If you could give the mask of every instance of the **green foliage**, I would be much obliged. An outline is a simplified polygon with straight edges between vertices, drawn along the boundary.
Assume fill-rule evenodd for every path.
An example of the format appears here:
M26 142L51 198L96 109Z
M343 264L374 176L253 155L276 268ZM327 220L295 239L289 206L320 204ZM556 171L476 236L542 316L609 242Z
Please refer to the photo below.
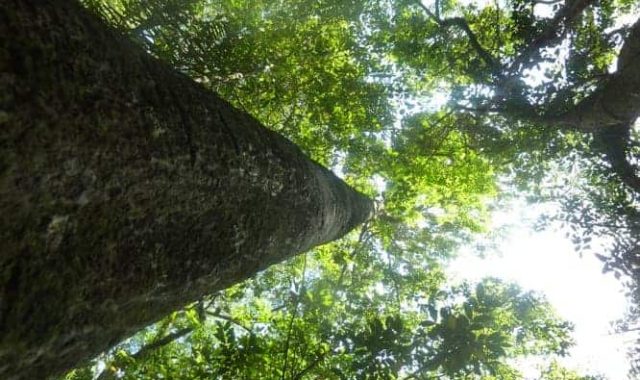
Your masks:
M496 376L508 373L519 379L518 371L510 366L508 359L528 354L561 353L571 342L568 336L570 326L554 317L546 301L534 294L522 292L518 287L495 280L486 280L475 286L466 285L444 291L437 286L423 290L422 295L401 299L403 306L387 307L384 291L370 289L367 296L371 302L359 304L351 300L359 294L350 286L336 292L335 285L323 278L312 278L308 264L299 262L293 264L303 265L301 282L292 281L287 302L277 306L282 301L274 297L269 305L264 298L246 295L235 302L222 293L204 311L208 318L196 323L191 333L153 351L143 358L138 354L171 331L177 331L190 322L189 311L178 313L113 351L107 359L107 374L120 373L127 379L177 378L188 379L216 378L235 379L361 378L366 379L428 378L445 375L451 378L464 378L469 375ZM263 279L259 278L244 286L244 292L255 293ZM77 380L91 378L90 370L79 370L68 378Z
M543 370L540 376L540 380L602 380L603 378L599 376L581 375L576 372L565 368L560 365L557 361L554 361L549 364L549 366Z
M433 368L440 366L447 375L453 377L467 373L495 376L506 371L515 375L517 371L507 365L504 359L519 356L548 354L553 353L565 355L571 343L569 333L572 327L556 318L546 301L533 293L525 293L515 285L505 284L495 279L486 279L472 289L467 285L451 291L438 310L437 305L428 304L423 307L429 317L420 324L424 327L418 331L419 346L431 346L434 352L427 352L426 363Z

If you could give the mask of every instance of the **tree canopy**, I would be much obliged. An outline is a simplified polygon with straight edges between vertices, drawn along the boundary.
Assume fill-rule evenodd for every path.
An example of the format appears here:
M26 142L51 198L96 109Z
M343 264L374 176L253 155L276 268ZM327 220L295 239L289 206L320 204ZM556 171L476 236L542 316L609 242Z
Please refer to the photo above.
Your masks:
M543 297L495 279L454 286L447 282L444 266L462 244L473 244L475 236L486 232L491 210L506 198L524 194L533 202L553 201L562 205L562 213L548 216L542 223L557 220L570 226L574 242L581 251L598 253L605 268L628 282L630 292L638 298L638 245L640 180L636 168L638 151L636 121L640 111L640 24L637 19L638 3L631 0L499 1L490 2L391 0L349 2L337 0L251 1L229 0L84 0L86 5L146 50L206 86L298 145L312 158L340 173L347 181L377 200L376 216L350 237L269 269L247 282L213 295L171 315L99 357L93 364L68 374L67 379L105 378L318 378L417 379L447 378L520 379L517 358L535 355L565 355L571 344L571 325L557 317ZM540 372L540 379L585 378L554 365ZM609 246L592 248L589 242L598 237Z

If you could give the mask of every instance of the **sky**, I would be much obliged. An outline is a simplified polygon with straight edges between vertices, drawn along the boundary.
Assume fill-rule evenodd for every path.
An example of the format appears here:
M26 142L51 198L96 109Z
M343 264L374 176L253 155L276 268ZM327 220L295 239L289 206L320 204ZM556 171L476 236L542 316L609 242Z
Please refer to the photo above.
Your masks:
M525 289L534 290L545 294L560 316L574 323L576 345L572 350L569 358L562 361L565 366L579 371L584 374L603 374L610 380L626 380L628 364L623 335L613 334L610 322L623 317L628 304L621 285L611 273L603 274L601 262L590 254L581 258L563 232L558 230L534 231L530 225L540 210L534 207L521 204L495 214L494 225L514 224L508 236L499 243L494 252L486 252L487 257L481 258L469 249L451 263L448 274L458 280L478 280L489 275L518 283Z

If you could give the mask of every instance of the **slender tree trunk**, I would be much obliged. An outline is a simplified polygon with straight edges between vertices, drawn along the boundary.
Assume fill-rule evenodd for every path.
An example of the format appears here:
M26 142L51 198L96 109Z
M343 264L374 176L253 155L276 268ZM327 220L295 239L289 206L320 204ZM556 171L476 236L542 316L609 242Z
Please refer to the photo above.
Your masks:
M305 156L292 143L260 126L258 122L182 75L149 57L72 1L2 0L0 4L0 379L42 379L60 373L88 359L173 310L214 291L223 289L295 254L340 237L370 216L371 202Z

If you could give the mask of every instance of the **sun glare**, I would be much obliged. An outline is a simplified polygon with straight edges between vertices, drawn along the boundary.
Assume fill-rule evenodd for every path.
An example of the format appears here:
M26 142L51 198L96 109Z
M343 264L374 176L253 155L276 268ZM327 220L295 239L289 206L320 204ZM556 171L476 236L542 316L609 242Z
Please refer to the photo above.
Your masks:
M514 225L509 236L499 245L494 253L489 252L484 259L467 249L449 266L450 273L457 280L477 280L487 276L497 277L520 284L523 288L537 291L544 294L560 315L575 325L574 337L576 344L569 357L562 360L563 365L586 374L601 374L610 380L625 380L628 367L624 337L612 333L611 322L623 317L627 304L622 285L611 275L602 273L602 263L593 256L585 255L581 258L562 231L547 231L537 232L528 227L533 212L525 207L496 215L496 220Z

